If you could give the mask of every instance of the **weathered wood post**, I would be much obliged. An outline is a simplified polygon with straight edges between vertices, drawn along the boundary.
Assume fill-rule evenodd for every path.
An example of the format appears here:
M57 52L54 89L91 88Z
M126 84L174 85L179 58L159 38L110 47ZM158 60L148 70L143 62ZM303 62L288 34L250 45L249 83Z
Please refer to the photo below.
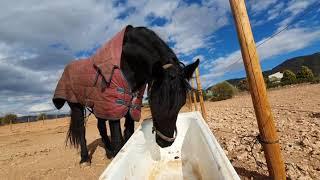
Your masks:
M12 132L12 119L10 117L10 129Z
M270 178L271 177L274 179L286 179L285 168L283 159L280 148L279 139L277 135L275 126L269 103L267 96L266 89L262 73L254 40L244 0L229 0L233 15L241 48L242 56L248 79L250 87L250 91L257 119L260 135L260 139L264 150Z
M187 95L187 100L188 104L187 102L189 110L192 111L193 111L192 101L192 97L190 96L192 96L191 92L188 92Z
M195 111L198 111L197 103L196 94L193 90L192 92L193 98L194 99L194 103ZM195 89L194 82L194 78L192 78L191 81L191 86L194 90Z
M199 68L196 68L195 75L196 73L196 80L198 93L200 102L201 112L204 119L206 119L207 115L206 117L206 110L204 104L202 89L201 83L200 81L200 77Z

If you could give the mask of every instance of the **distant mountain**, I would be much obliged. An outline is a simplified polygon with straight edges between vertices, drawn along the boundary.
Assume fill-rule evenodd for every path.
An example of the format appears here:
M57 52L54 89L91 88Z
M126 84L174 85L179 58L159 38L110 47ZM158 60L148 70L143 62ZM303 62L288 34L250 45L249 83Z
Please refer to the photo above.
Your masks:
M305 56L301 56L293 58L287 60L270 70L264 71L263 74L267 76L278 72L282 72L285 70L290 70L294 72L295 74L300 70L301 66L306 66L311 69L316 76L319 76L320 74L320 52ZM245 77L243 77L241 78L232 79L226 80L226 81L233 85L237 85L239 81L245 79ZM213 86L211 86L206 89L209 89Z
M277 72L283 72L283 71L288 69L294 72L295 74L300 70L301 66L306 66L311 69L313 73L317 76L318 75L320 75L320 52L310 55L297 57L296 57L285 61L279 65L275 67L271 70L265 72L267 76L268 75L273 74Z

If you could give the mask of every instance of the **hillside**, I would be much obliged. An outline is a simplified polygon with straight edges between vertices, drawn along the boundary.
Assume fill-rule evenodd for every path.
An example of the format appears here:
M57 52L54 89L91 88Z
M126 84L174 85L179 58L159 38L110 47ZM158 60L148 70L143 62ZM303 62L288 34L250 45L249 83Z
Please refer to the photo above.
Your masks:
M310 68L316 76L319 76L320 74L320 52L318 52L313 54L305 56L301 56L293 58L286 60L282 63L270 70L264 71L263 74L267 76L268 75L270 75L280 71L281 72L288 69L294 72L295 74L300 70L301 66L306 66ZM245 78L246 77L241 77L243 78L238 78L226 80L227 81L231 84L234 85L238 84L239 81ZM211 86L206 89L209 89L213 86Z
M289 59L285 61L279 65L275 67L271 70L270 71L266 71L266 74L270 73L271 74L278 72L282 72L287 69L288 69L294 72L295 74L300 70L301 66L306 66L310 68L313 72L316 75L320 75L320 52L310 55L297 57L290 59Z

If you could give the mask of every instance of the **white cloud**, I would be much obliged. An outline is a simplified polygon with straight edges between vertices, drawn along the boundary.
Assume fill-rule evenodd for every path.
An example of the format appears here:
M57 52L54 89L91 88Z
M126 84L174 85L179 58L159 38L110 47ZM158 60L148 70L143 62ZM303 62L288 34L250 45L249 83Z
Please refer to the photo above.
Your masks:
M29 110L31 112L40 112L51 111L55 109L55 107L51 104L53 103L39 103L41 104L37 104L30 107Z
M267 9L271 6L277 3L278 0L249 0L247 4L248 8L249 6L250 11L251 11L256 15L261 13Z
M291 0L287 5L287 6L283 11L283 12L288 14L288 17L284 19L278 23L278 30L283 29L283 27L284 27L289 24L301 13L311 5L318 1L316 0Z
M118 31L126 24L131 24L135 26L145 26L149 23L146 17L151 15L164 18L168 20L164 27L152 27L166 40L170 40L174 45L174 50L180 54L189 54L200 48L214 49L209 42L213 37L214 32L228 23L229 2L224 0L202 0L201 5L195 4L187 4L180 0L150 0L128 1L114 6L113 1L71 0L43 1L39 2L35 0L18 2L14 1L5 1L0 5L4 7L0 12L0 73L1 77L11 77L1 79L0 90L1 113L18 111L27 113L28 110L45 109L49 107L45 104L50 103L53 91L65 65L72 60L75 53L79 51L92 49L94 46L102 44ZM119 16L128 13L124 19L120 19Z
M272 8L267 11L268 16L267 20L269 21L275 19L279 17L282 11L285 6L285 3L284 2L280 2L278 3Z
M318 40L320 37L320 27L310 29L306 28L300 28L291 29L283 32L266 43L258 49L258 53L261 61L274 56L283 54L291 52L307 47ZM209 73L203 75L204 78L206 78L206 84L209 85L217 81L214 79L224 75L225 73L236 70L240 70L244 68L240 50L238 50L226 56L217 58L217 59L211 61L203 67L207 69ZM263 39L255 44L259 44L266 39Z
M181 54L190 54L195 50L201 48L210 48L208 45L208 37L213 33L222 27L228 24L228 18L227 13L229 12L229 8L226 7L225 2L219 1L215 4L210 4L209 0L204 7L197 4L193 4L189 5L183 3L173 12L168 24L162 27L155 27L156 30L170 41L175 42L174 49L176 53Z

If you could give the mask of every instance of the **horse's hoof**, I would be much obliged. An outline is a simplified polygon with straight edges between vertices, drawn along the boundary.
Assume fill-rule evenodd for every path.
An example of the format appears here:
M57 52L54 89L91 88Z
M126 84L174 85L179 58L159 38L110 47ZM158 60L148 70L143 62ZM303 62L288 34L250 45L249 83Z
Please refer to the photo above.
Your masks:
M106 155L107 158L110 159L114 158L114 156L115 156L113 152L107 152Z
M108 149L106 149L106 156L108 159L112 159L115 155L113 151Z
M91 163L89 162L82 162L81 164L80 162L80 167L85 168L86 167L90 167L91 165Z
M114 158L114 156L110 154L106 154L106 158L110 159Z

